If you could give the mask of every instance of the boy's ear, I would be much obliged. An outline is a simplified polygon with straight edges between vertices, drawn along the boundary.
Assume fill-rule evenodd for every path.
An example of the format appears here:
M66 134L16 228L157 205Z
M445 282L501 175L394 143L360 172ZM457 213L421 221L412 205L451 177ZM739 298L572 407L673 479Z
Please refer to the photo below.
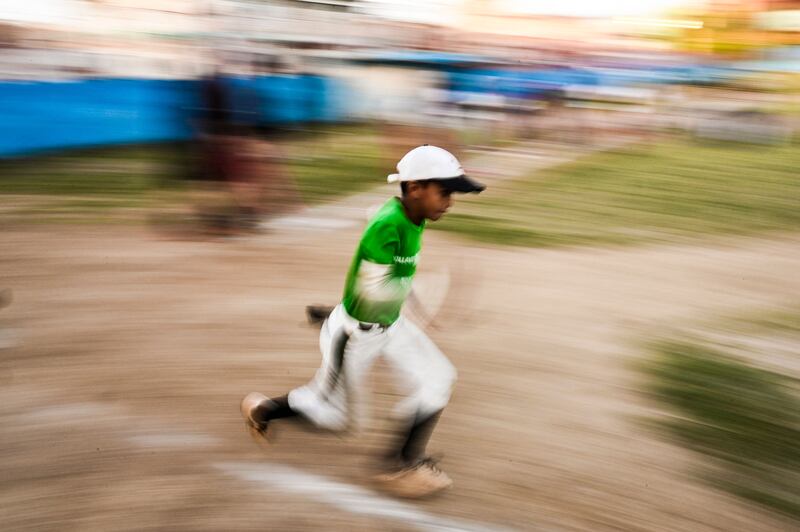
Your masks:
M423 188L423 184L418 181L408 181L406 186L407 188L407 194L412 194L422 188Z

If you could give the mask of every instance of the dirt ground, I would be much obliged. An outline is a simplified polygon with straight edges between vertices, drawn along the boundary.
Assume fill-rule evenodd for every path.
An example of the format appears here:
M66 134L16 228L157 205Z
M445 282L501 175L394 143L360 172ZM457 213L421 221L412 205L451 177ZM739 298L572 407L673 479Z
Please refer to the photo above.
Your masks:
M9 346L0 350L0 518L4 530L454 530L460 528L538 530L787 530L792 524L705 485L692 476L693 455L653 436L638 421L657 412L637 390L639 379L630 362L643 355L640 339L676 325L744 309L757 309L787 302L800 291L800 238L724 240L711 244L599 250L519 250L469 244L435 232L428 234L421 273L449 268L452 288L430 334L459 369L459 385L430 445L445 454L441 465L455 481L454 489L437 499L394 506L380 494L365 502L346 491L321 494L290 479L283 487L261 466L276 465L369 491L368 466L390 437L389 406L399 397L384 366L374 372L370 419L362 433L335 436L307 431L290 423L276 424L275 442L264 450L248 437L238 413L238 400L251 389L277 395L310 379L319 360L316 331L304 323L305 304L337 302L359 227L327 231L285 231L225 242L179 242L133 227L41 226L5 229L0 236L0 288L12 288L15 301L0 312L0 330ZM441 521L409 518L416 511Z

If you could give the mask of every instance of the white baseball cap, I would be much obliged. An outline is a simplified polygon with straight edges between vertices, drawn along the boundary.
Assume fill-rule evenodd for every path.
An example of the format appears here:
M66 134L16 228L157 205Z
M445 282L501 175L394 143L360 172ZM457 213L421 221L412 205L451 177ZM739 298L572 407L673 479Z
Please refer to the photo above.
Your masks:
M438 147L429 145L422 145L408 152L397 164L398 173L390 174L386 180L390 183L412 181L418 181L435 180L448 190L459 192L480 192L486 189L484 185L474 181L466 176L458 160L448 151Z

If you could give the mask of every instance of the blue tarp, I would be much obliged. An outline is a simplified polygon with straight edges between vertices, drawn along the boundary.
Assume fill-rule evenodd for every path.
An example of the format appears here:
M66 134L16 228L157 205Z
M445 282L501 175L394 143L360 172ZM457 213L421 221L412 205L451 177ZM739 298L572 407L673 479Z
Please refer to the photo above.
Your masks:
M90 79L77 81L43 82L0 82L0 156L11 156L42 150L96 145L184 140L192 137L196 118L201 107L201 81L194 80ZM277 75L257 78L227 78L224 83L229 88L235 117L240 121L255 124L339 120L346 114L347 87L339 81L312 75Z
M651 85L664 84L701 84L714 83L726 80L730 77L729 69L714 66L694 65L686 65L684 66L652 67L626 68L622 69L596 69L602 84L616 86L647 84Z
M196 95L192 82L148 80L115 79L111 80L88 80L72 82L48 82L0 83L0 155L9 155L54 148L132 142L145 142L184 139L190 135L189 108L197 106L192 97Z
M575 85L624 87L628 86L666 84L713 83L723 81L732 77L731 69L719 67L695 66L676 66L672 67L628 68L558 68L534 70L476 69L453 71L448 74L451 90L465 92L491 93L509 97L526 98L535 97L548 92Z
M588 70L566 68L542 70L520 70L480 69L449 73L450 88L455 91L462 92L469 92L492 93L510 97L516 97L521 98L532 97L571 85L589 85L593 86L599 84L599 77Z
M70 82L0 82L0 156L11 156L41 150L95 145L183 140L193 136L195 120L201 107L201 81L193 80L92 79ZM531 70L496 67L472 68L454 67L455 63L477 61L475 56L400 53L383 58L404 62L425 59L447 73L450 90L463 93L491 93L514 98L533 98L567 86L584 85L628 86L641 84L714 82L731 76L731 69L697 66L645 68L556 68ZM225 78L234 118L239 122L253 124L344 120L355 99L352 90L340 80L314 75L272 75L254 78L236 77Z
M595 86L602 85L619 87L646 84L699 83L714 83L730 78L729 72L721 68L692 65L670 66L625 65L618 68L604 68L559 66L551 68L533 67L510 67L506 61L486 56L425 51L399 51L376 54L358 59L358 61L402 65L417 68L422 67L441 71L447 75L450 90L461 93L490 93L513 98L534 98L552 91L575 85Z

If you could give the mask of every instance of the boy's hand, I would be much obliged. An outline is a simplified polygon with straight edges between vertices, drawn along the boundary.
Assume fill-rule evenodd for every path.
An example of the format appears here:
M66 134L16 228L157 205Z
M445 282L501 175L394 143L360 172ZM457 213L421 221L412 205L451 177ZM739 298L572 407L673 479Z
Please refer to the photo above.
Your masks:
M306 307L306 315L310 325L322 326L322 324L336 307L328 306L311 305Z
M440 330L433 320L433 316L430 316L421 302L416 295L416 292L412 289L407 298L407 301L411 308L412 313L416 315L422 322L424 328L435 330Z

